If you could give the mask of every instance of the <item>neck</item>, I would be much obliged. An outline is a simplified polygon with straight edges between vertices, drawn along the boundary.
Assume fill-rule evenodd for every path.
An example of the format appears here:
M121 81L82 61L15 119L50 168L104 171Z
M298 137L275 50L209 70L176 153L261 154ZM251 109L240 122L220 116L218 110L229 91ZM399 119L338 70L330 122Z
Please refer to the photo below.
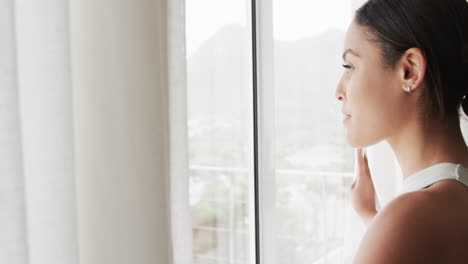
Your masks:
M402 170L404 180L415 172L439 163L450 163L461 164L468 168L468 150L460 128L459 118L439 122L433 121L425 126L423 121L409 122L403 129L399 130L399 133L386 139L393 150Z

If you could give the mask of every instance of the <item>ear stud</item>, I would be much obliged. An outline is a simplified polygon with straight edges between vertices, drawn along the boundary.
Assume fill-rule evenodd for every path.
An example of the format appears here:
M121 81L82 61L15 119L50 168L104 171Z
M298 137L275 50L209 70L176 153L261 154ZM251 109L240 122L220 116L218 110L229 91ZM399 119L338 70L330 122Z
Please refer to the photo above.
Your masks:
M410 95L412 91L411 89L411 86L407 86L407 91Z

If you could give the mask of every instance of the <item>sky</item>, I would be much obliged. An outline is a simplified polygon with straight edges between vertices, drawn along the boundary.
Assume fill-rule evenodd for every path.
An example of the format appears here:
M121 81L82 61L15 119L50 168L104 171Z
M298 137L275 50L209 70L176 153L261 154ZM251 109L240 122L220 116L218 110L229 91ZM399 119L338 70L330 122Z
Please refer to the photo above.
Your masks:
M273 27L275 39L286 41L293 41L318 34L331 28L338 29L345 31L351 19L351 0L328 0L324 1L310 0L273 0ZM221 28L226 25L231 24L238 24L242 26L250 25L250 0L186 0L186 26L187 48L187 57L188 57Z

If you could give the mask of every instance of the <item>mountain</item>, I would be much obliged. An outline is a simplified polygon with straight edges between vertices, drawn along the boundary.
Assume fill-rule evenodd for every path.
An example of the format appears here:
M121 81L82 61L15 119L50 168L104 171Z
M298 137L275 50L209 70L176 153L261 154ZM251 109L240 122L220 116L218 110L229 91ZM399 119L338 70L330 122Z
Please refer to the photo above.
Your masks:
M274 77L274 87L276 102L275 116L277 141L279 148L288 148L284 153L295 152L299 149L308 149L316 145L331 145L334 149L343 147L344 134L341 122L340 104L335 97L335 90L342 72L341 57L345 32L331 29L329 31L293 42L274 40ZM188 94L189 102L189 119L207 119L224 120L235 128L218 139L226 141L232 140L234 131L246 137L246 122L252 120L252 78L250 29L238 25L228 25L222 28L202 45L187 61ZM244 127L235 129L242 122ZM212 133L207 140L213 140Z

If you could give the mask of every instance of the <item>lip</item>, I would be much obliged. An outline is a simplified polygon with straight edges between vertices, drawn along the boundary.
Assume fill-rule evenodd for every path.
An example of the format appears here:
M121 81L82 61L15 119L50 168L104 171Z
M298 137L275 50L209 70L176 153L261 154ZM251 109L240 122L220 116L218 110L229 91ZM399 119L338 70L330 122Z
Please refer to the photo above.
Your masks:
M352 117L349 115L345 115L344 120L343 118L343 122L349 121L348 120Z

